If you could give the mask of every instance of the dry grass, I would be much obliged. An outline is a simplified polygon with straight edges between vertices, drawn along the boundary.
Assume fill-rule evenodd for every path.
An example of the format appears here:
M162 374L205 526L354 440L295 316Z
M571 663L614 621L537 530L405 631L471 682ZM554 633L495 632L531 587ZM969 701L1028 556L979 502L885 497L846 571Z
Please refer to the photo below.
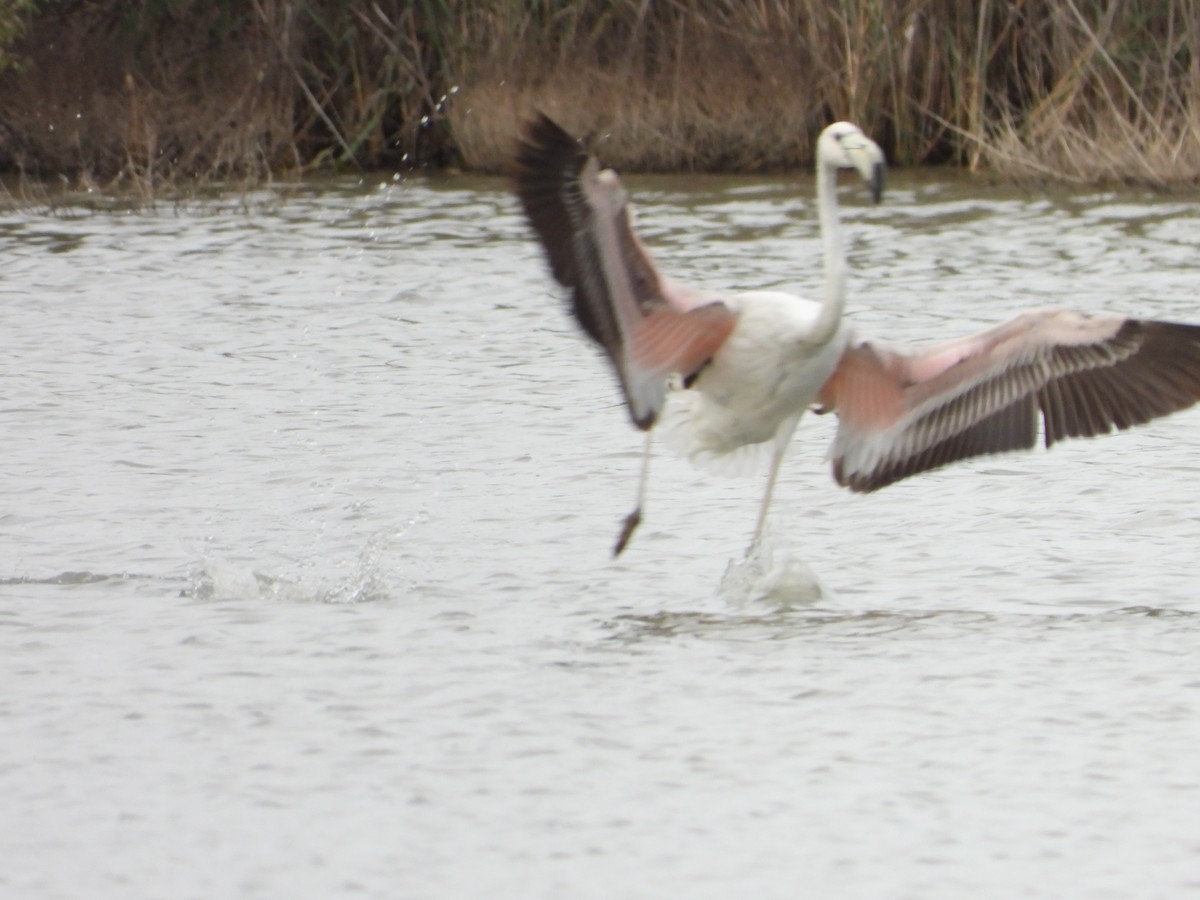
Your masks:
M950 162L1021 177L1035 175L1079 181L1128 180L1157 183L1193 181L1200 175L1200 143L1196 111L1200 106L1200 13L1194 0L1064 0L1036 2L925 0L687 4L595 3L558 4L545 0L518 23L498 17L477 29L506 36L482 47L462 71L466 88L449 115L461 154L470 166L500 168L513 121L533 106L556 113L577 128L612 127L614 135L605 156L623 165L651 169L762 169L810 163L814 134L834 117L855 120L881 140L894 164L909 165Z
M880 140L895 165L954 163L1008 175L1168 184L1200 178L1200 0L533 0L97 0L49 2L18 49L30 64L0 74L0 166L40 175L136 184L152 192L164 179L265 176L283 169L460 165L481 170L503 170L517 125L533 107L544 109L578 130L608 132L604 156L623 167L653 170L772 170L809 164L814 134L833 118L852 118Z
M152 194L162 182L183 178L204 180L238 174L260 177L296 158L290 92L277 67L270 64L266 34L252 30L218 54L173 53L129 43L125 20L92 4L68 12L49 13L38 22L22 52L32 62L7 75L0 96L0 119L7 127L0 160L7 168L35 178L66 177L84 184L125 185ZM177 50L190 41L193 28L203 31L220 26L214 13L209 19L163 22L158 33L163 43Z

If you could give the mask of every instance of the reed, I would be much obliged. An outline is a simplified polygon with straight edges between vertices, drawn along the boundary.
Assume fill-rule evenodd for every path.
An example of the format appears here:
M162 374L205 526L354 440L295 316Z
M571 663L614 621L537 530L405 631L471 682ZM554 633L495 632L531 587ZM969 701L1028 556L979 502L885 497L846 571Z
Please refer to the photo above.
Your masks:
M954 164L1016 177L1178 183L1200 178L1200 0L560 0L0 0L0 167L36 174L135 183L146 189L179 178L264 177L289 169L457 166L488 171L504 169L517 123L534 107L546 110L574 128L603 135L605 157L624 167L646 170L777 170L810 164L814 136L832 118L852 118L880 140L894 165Z

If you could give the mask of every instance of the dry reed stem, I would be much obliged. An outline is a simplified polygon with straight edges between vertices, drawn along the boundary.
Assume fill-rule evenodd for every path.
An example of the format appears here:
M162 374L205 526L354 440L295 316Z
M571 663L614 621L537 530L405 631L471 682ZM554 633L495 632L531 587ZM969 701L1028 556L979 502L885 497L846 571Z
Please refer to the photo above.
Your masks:
M526 0L253 0L250 6L194 0L100 0L47 6L20 48L31 64L0 75L0 168L130 183L151 194L173 179L268 175L282 168L404 166L453 163L492 172L504 169L519 120L541 107L580 131L611 130L605 156L626 169L763 171L809 164L815 133L832 118L852 118L883 142L894 165L951 162L1017 176L1172 183L1200 178L1200 0L1051 0L1004 3L985 0Z

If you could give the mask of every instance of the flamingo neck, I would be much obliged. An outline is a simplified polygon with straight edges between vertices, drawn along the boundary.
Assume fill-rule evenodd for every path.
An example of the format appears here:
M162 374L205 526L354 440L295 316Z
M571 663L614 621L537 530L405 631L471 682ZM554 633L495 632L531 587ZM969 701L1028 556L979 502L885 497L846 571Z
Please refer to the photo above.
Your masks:
M817 191L819 223L822 236L825 285L821 311L814 326L812 341L819 343L825 343L832 339L840 324L845 304L846 282L846 263L836 196L837 167L818 158L817 171Z

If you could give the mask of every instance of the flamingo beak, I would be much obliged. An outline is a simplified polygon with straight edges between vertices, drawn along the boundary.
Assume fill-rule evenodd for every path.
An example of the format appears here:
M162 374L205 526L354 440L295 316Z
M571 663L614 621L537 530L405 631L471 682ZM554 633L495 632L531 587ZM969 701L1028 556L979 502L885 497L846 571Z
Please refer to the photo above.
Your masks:
M876 162L872 167L869 177L867 181L871 196L874 203L879 203L882 197L884 182L885 165L881 162Z
M885 164L882 152L878 146L864 137L861 142L846 148L848 159L868 186L873 202L877 203L881 200L884 183Z

